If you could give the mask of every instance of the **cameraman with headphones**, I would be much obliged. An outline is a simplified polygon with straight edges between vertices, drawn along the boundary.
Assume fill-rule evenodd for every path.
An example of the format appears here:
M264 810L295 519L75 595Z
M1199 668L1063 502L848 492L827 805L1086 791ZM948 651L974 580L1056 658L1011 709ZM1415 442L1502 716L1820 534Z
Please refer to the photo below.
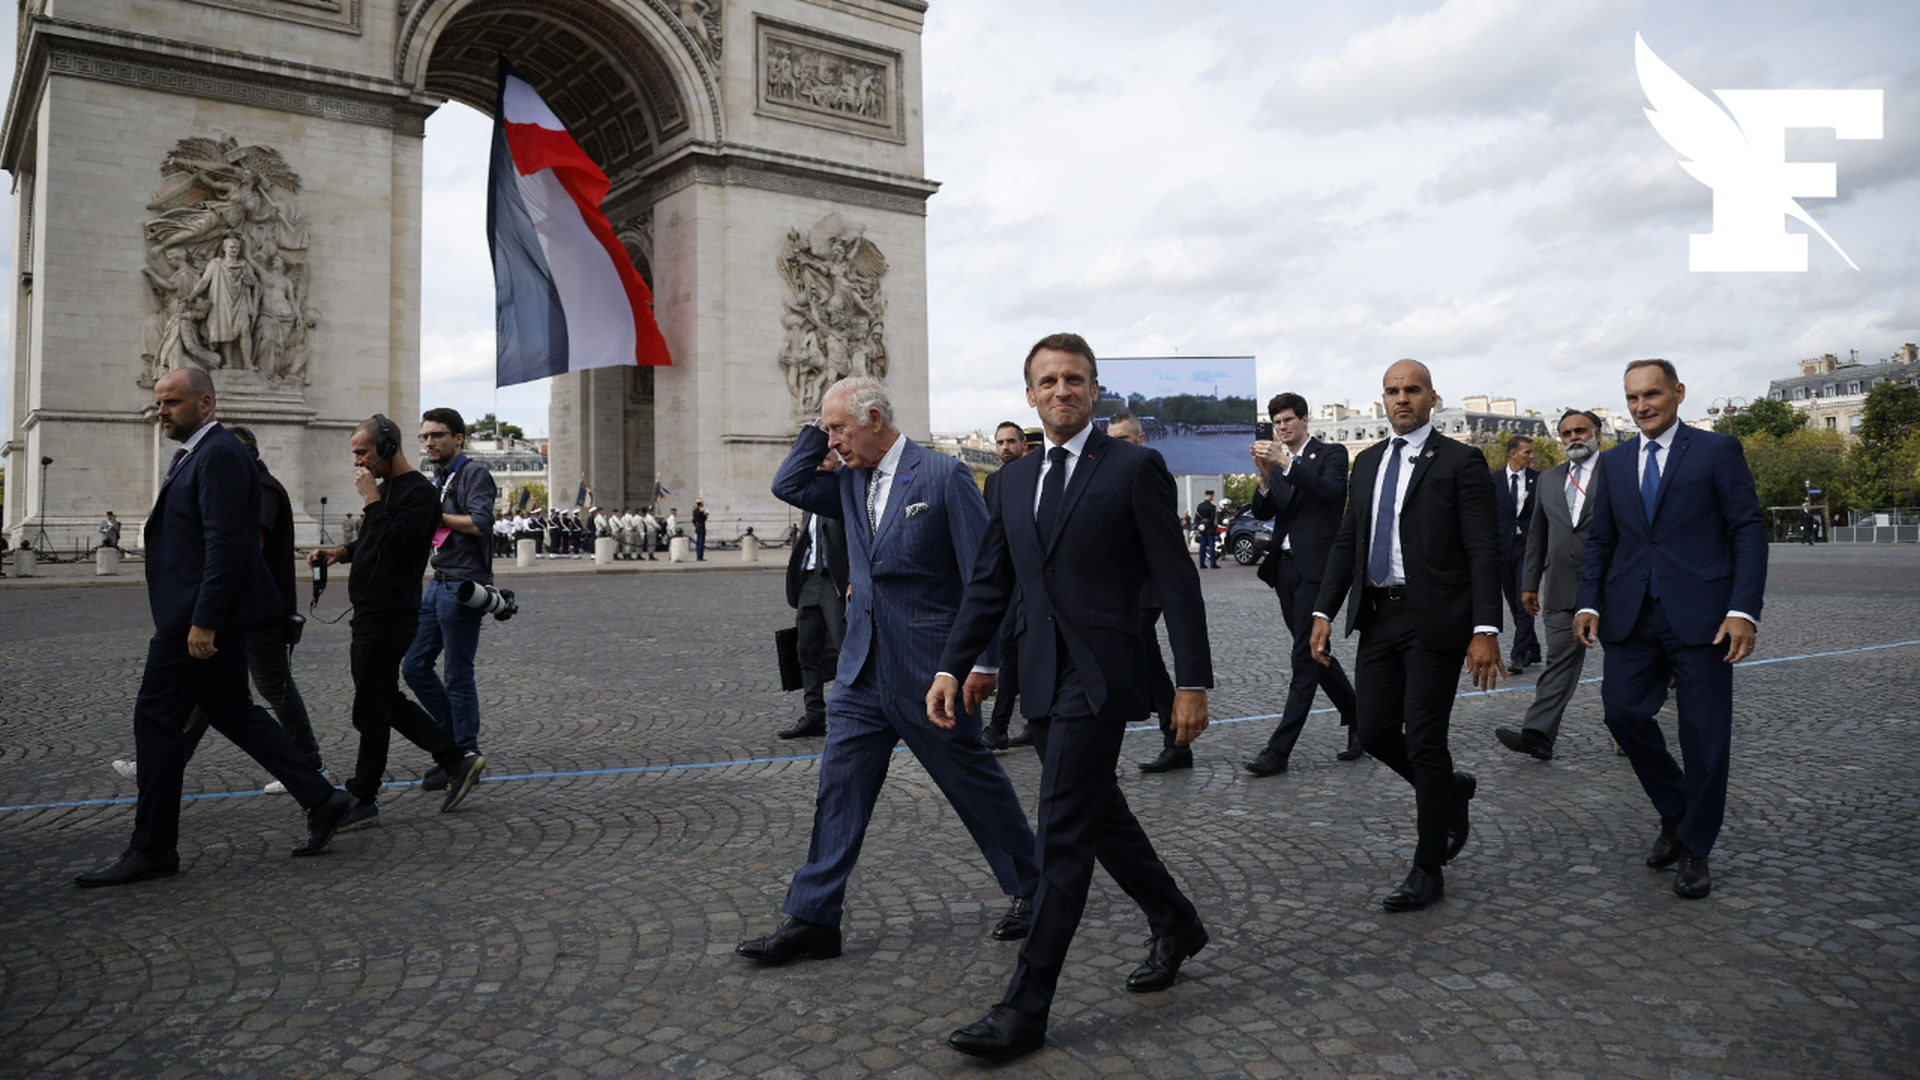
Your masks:
M344 786L357 801L337 832L379 825L376 797L386 772L391 732L396 731L432 756L450 779L441 812L452 811L466 796L486 763L482 755L462 752L449 732L399 689L401 665L416 637L421 603L421 582L441 515L436 487L408 463L401 451L401 430L385 416L377 414L354 430L350 443L357 472L355 487L365 501L364 519L357 539L349 545L314 550L307 559L310 566L353 563L347 589L352 606L350 661L355 690L351 718L361 736L355 774Z
M448 730L463 752L479 753L480 713L473 667L485 611L460 602L462 584L492 585L491 547L497 487L488 467L465 454L466 429L462 415L450 407L425 410L419 434L425 457L434 467L439 514L431 540L433 578L420 605L418 630L401 668L407 686L440 726ZM422 781L426 790L441 790L448 784L447 774L436 768ZM435 669L436 661L444 654L444 680Z

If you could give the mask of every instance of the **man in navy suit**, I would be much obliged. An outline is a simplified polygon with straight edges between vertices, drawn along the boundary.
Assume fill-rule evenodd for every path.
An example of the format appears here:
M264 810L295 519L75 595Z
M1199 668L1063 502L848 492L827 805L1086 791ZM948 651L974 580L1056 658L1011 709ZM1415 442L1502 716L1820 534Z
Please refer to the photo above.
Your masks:
M1083 913L1096 859L1145 912L1152 935L1147 958L1125 983L1135 993L1171 987L1183 962L1206 946L1210 936L1127 805L1114 773L1126 727L1148 716L1153 706L1140 608L1143 585L1151 581L1159 591L1175 662L1174 722L1178 744L1187 746L1208 725L1207 690L1213 682L1202 594L1178 521L1174 482L1158 452L1112 438L1089 425L1099 385L1093 351L1078 334L1055 334L1036 343L1025 361L1027 396L1044 423L1046 450L1009 465L996 496L977 565L926 697L927 719L944 730L964 729L968 710L991 690L991 679L972 674L958 681L991 648L1009 607L1016 604L1014 638L1021 670L1021 703L1043 762L1038 811L1041 875L1030 932L1003 1000L981 1020L950 1035L949 1045L971 1055L1000 1059L1029 1053L1043 1045L1050 1008L1070 942Z
M1276 592L1285 622L1292 637L1291 680L1281 719L1264 750L1242 766L1256 777L1284 772L1318 690L1323 688L1348 730L1347 746L1335 756L1346 762L1363 756L1354 722L1355 689L1337 659L1324 667L1314 662L1310 648L1312 614L1333 538L1345 507L1348 477L1348 452L1341 443L1326 444L1309 435L1309 404L1297 393L1280 393L1271 399L1268 410L1275 438L1254 443L1250 450L1260 480L1250 508L1258 520L1274 520L1271 544L1257 573Z
M1500 532L1499 547L1502 590L1515 627L1509 658L1509 674L1521 674L1528 664L1540 662L1540 650L1532 616L1528 612L1521 597L1528 539L1533 513L1538 472L1530 467L1534 456L1533 438L1518 434L1508 437L1505 446L1507 465L1493 473L1497 516Z
M1704 898L1711 890L1708 857L1723 822L1729 769L1734 665L1752 653L1763 597L1768 563L1766 522L1738 439L1677 422L1685 391L1671 362L1652 358L1629 363L1624 380L1627 406L1642 434L1600 455L1574 633L1584 647L1605 641L1602 694L1605 721L1661 818L1660 832L1645 863L1656 869L1679 863L1673 889L1682 898ZM1654 715L1664 703L1670 678L1677 680L1678 737L1685 766L1675 762Z
M922 447L900 433L886 384L875 377L857 376L837 382L823 398L820 423L803 428L771 485L775 496L799 509L844 522L851 576L845 633L828 710L809 860L794 874L782 910L788 918L773 934L739 944L738 954L763 963L839 956L844 895L893 752L903 739L956 810L1012 903L992 933L1003 941L1027 935L1036 880L1035 838L1012 786L993 754L982 745L978 711L970 710L952 730L932 728L922 719L921 692L932 677L986 527L985 503L967 468L955 459Z
M286 616L281 596L259 548L260 490L252 454L214 419L215 389L206 371L190 367L168 373L155 384L154 396L162 434L179 443L144 528L145 570L154 628L134 715L138 794L130 848L116 862L74 878L83 887L120 885L177 873L179 817L184 769L200 736L189 722L197 706L208 722L280 781L306 811L308 837L292 854L309 856L323 851L353 800L333 787L279 725L249 696L245 641L249 629Z
M1480 452L1437 431L1430 417L1439 400L1427 365L1407 358L1390 365L1383 378L1383 401L1394 436L1362 451L1355 462L1346 510L1333 542L1316 606L1310 647L1316 661L1330 666L1331 617L1346 605L1346 634L1360 630L1355 676L1361 740L1366 751L1414 787L1418 838L1409 875L1381 903L1391 913L1424 909L1444 897L1442 866L1461 851L1469 832L1468 804L1477 788L1472 774L1454 770L1447 737L1463 661L1478 689L1491 689L1502 674L1498 646L1502 605L1493 485Z

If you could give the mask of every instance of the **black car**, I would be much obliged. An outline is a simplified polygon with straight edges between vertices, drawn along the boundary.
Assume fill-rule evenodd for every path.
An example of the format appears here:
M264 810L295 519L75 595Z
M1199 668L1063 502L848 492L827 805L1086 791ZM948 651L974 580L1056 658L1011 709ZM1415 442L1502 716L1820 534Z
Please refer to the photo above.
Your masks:
M1227 529L1224 544L1226 552L1240 565L1254 565L1264 557L1272 542L1273 521L1256 520L1250 509L1243 511L1232 520Z

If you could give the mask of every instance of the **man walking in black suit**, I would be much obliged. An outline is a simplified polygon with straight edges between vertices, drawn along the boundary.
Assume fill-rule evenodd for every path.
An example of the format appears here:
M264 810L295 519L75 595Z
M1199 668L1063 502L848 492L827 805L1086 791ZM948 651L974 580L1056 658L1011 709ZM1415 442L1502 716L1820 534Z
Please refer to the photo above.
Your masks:
M1285 771L1318 689L1324 689L1348 730L1347 746L1335 756L1345 762L1362 757L1355 720L1355 689L1337 659L1324 666L1315 663L1310 648L1314 606L1331 544L1345 507L1348 477L1348 455L1344 445L1323 443L1309 435L1309 405L1298 393L1280 393L1268 405L1274 439L1255 442L1250 450L1260 480L1250 508L1258 520L1274 520L1273 539L1258 572L1261 579L1275 589L1292 642L1289 690L1280 721L1266 747L1242 767L1255 776L1270 776Z
M1129 991L1157 991L1172 985L1183 961L1204 948L1209 935L1130 810L1114 775L1125 730L1152 710L1139 608L1140 585L1153 580L1163 599L1178 683L1173 715L1179 743L1188 744L1208 726L1207 689L1213 682L1202 595L1177 522L1174 482L1159 454L1106 436L1088 423L1098 390L1096 358L1079 335L1055 334L1037 343L1026 359L1027 396L1045 425L1047 452L1014 464L998 486L980 555L926 700L929 721L952 729L962 703L971 708L990 688L991 676L970 675L964 689L953 673L967 673L992 642L1009 607L1017 603L1014 644L1022 660L1022 707L1031 722L1043 764L1038 807L1040 885L1034 899L1032 927L1003 1000L980 1021L953 1033L948 1043L968 1055L999 1058L1039 1049L1068 947L1083 912L1096 859L1143 910L1152 934L1147 958L1126 982Z
M1004 646L1004 640L1012 634L1011 612L1003 630L1002 664L997 677L997 688L988 722L983 728L982 741L989 749L999 751L1032 744L1032 735L1025 725L1017 735L1008 735L1018 691L1018 665L1012 649ZM984 495L990 506L1006 466L1030 453L1034 446L1027 441L1025 430L1012 421L1003 421L995 430L995 449L1003 466L985 478Z
M1158 719L1163 737L1162 752L1152 760L1138 763L1141 772L1152 774L1191 769L1194 761L1191 746L1179 744L1174 727L1172 710L1176 689L1166 667L1158 641L1157 625L1162 615L1162 604L1153 581L1149 579L1141 585L1141 632L1147 648L1149 690L1154 714ZM1107 431L1108 436L1142 446L1146 443L1143 427L1137 417L1125 412L1110 416Z
M1317 661L1330 666L1331 617L1347 604L1346 633L1362 632L1356 659L1357 709L1363 748L1415 787L1418 839L1412 868L1402 884L1382 901L1388 912L1427 908L1445 893L1441 866L1458 854L1468 838L1468 803L1476 789L1473 775L1454 771L1447 739L1449 722L1463 659L1478 689L1492 689L1501 673L1498 638L1502 616L1493 485L1481 453L1434 430L1429 418L1439 399L1425 364L1403 359L1386 370L1382 397L1394 436L1361 452L1352 473L1348 503L1331 550L1315 611L1310 650Z
M179 818L184 769L198 738L189 721L197 706L208 722L284 784L306 811L308 836L292 853L306 856L323 851L351 804L294 745L284 729L250 698L247 686L247 630L285 616L280 597L259 547L260 491L252 455L214 419L215 393L211 378L199 368L181 368L157 381L153 393L162 434L183 445L174 455L144 530L146 580L155 627L135 708L134 724L139 792L133 836L127 851L114 863L74 878L83 887L120 885L177 873Z
M1511 645L1508 672L1516 675L1522 673L1528 664L1540 662L1540 651L1533 620L1521 598L1526 551L1533 514L1538 473L1530 467L1534 454L1533 439L1523 435L1513 435L1506 440L1507 466L1494 474L1495 495L1499 529L1500 568L1502 589L1515 629Z
M827 732L826 689L833 679L846 630L845 611L849 572L844 522L803 510L799 531L787 566L786 595L790 607L796 610L797 649L802 673L804 713L792 726L776 733L783 739L822 736Z

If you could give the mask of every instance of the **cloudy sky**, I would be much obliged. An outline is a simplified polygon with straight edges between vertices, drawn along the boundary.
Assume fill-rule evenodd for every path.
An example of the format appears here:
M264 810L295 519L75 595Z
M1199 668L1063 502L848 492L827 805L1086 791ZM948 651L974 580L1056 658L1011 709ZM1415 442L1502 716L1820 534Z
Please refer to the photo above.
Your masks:
M1313 403L1368 401L1387 362L1404 355L1427 360L1444 395L1509 394L1532 409L1618 404L1622 362L1651 354L1675 359L1698 407L1719 396L1754 397L1801 358L1829 352L1875 360L1920 337L1920 52L1920 4L1747 0L1739 5L1517 0L1282 2L1275 0L933 0L924 38L927 175L943 184L928 213L933 428L966 429L1027 416L1017 373L1028 344L1049 331L1074 329L1106 355L1257 355L1260 395L1294 389ZM1648 123L1634 65L1635 32L1682 77L1703 89L1882 88L1886 138L1865 143L1810 130L1789 135L1792 160L1837 162L1839 198L1800 200L1861 269L1812 237L1808 273L1690 274L1687 235L1711 229L1711 196ZM451 104L428 123L423 396L545 431L545 387L492 388L491 281L482 229L487 121Z

